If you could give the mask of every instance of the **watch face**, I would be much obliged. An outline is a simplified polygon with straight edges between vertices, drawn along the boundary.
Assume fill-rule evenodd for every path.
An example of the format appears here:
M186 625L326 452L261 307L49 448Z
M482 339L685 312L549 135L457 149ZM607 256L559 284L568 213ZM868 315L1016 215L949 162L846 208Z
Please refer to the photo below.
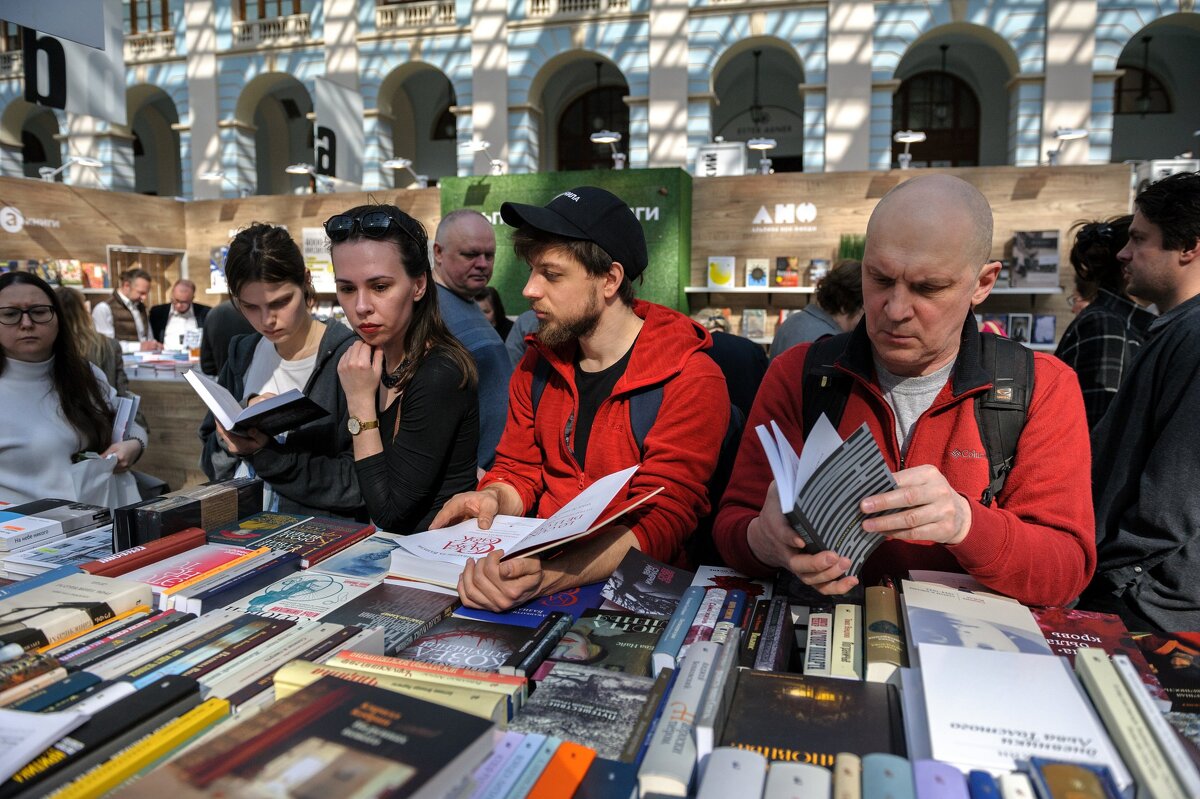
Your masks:
M353 417L349 417L347 425L349 433L352 435L358 435L361 431L361 423L357 418L352 416Z

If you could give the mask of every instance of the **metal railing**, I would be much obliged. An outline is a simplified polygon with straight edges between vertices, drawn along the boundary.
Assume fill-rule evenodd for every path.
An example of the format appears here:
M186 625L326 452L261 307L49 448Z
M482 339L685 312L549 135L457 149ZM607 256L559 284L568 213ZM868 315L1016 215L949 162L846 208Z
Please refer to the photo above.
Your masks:
M611 12L627 12L630 6L629 0L528 0L528 17L549 17L562 14L567 15L599 14Z
M311 22L308 13L256 20L234 21L232 30L234 47L254 47L262 45L276 45L300 43L308 39L311 32Z
M453 25L456 21L454 0L417 0L413 2L404 2L378 6L376 12L376 27L380 32L418 28L433 25Z
M22 51L18 50L12 51L0 52L0 79L21 77L23 74L23 64Z

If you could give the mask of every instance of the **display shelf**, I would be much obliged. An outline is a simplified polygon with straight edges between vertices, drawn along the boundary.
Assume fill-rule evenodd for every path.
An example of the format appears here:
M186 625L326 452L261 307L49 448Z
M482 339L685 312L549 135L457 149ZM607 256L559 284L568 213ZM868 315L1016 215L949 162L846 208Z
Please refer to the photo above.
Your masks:
M689 286L684 288L685 294L752 294L757 295L780 294L811 294L815 292L815 287L738 287L716 288Z
M1025 295L1054 295L1063 293L1062 287L996 287L992 289L992 294Z

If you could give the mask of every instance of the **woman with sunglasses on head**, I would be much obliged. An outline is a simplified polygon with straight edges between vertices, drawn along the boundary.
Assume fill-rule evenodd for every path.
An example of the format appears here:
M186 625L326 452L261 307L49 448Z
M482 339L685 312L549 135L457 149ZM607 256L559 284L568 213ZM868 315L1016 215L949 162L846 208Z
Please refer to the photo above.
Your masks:
M350 410L349 426L360 484L372 521L382 529L403 534L425 530L445 501L457 493L474 489L476 481L476 453L479 431L475 365L470 355L447 329L441 317L433 287L426 232L419 222L392 205L363 205L326 220L338 297L348 321L360 337L341 360L338 371Z
M337 378L336 366L353 341L353 333L341 324L322 324L310 315L317 296L300 250L285 228L257 223L238 233L230 244L224 268L231 299L256 332L237 336L230 341L228 358L216 379L236 398L247 405L297 388L329 414L274 438L252 429L245 436L229 432L208 413L199 430L205 446L201 465L212 480L253 474L262 478L266 486L263 509L294 514L365 518L346 425L348 409Z
M1080 310L1065 331L1054 354L1076 371L1082 391L1089 428L1094 428L1106 412L1146 334L1155 315L1135 302L1126 291L1127 279L1122 261L1117 257L1128 241L1131 215L1103 221L1075 223L1076 234L1069 256L1079 286L1081 281L1094 287L1095 291L1088 305Z
M76 495L68 469L76 452L91 451L117 458L116 472L128 470L144 451L145 431L134 422L123 441L112 445L113 410L111 404L116 395L100 373L86 359L62 323L61 305L52 288L37 276L23 271L0 274L0 409L0 500L16 504L44 498L72 498Z

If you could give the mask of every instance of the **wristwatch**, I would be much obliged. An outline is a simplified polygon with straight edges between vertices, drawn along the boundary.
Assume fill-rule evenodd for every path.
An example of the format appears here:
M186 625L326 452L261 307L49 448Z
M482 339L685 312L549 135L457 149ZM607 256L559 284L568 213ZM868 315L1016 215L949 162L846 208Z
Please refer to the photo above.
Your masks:
M378 428L379 424L378 420L367 421L363 421L354 416L348 417L347 427L349 432L352 436L356 436L363 431Z

